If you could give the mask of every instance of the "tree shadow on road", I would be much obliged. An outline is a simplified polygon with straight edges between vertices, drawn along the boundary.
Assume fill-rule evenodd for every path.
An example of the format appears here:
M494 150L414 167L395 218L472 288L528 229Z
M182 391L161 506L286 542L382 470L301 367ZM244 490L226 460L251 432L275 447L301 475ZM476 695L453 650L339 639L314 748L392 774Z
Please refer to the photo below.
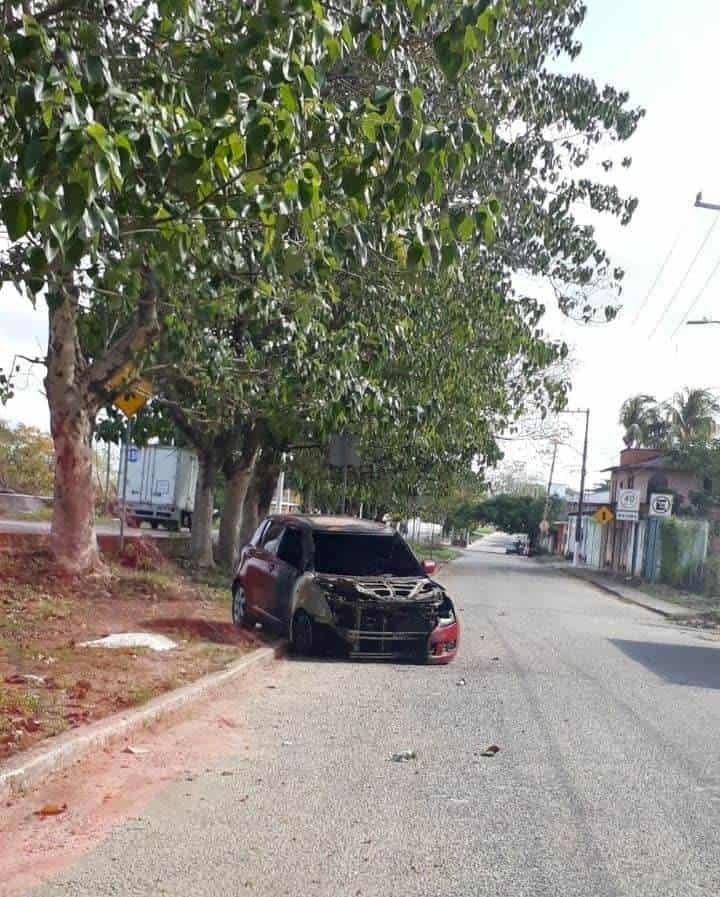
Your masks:
M662 678L666 683L680 685L714 689L720 689L720 649L708 646L634 641L610 638L610 642L620 649L627 656Z

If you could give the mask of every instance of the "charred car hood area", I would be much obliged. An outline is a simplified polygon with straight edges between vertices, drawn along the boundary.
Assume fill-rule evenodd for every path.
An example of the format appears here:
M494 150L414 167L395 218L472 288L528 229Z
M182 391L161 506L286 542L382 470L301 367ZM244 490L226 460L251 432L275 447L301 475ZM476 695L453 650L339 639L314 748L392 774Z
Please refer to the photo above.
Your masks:
M319 574L313 576L315 586L321 590L333 617L335 634L342 639L353 656L376 657L426 655L429 637L438 629L455 625L455 612L451 601L441 586L423 575L406 577L382 575L358 576Z

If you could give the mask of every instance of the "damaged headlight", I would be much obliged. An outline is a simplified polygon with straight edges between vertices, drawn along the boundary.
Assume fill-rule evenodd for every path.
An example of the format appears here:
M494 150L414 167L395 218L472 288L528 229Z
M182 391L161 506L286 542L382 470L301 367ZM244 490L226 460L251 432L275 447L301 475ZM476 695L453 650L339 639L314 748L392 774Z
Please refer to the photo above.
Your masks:
M449 598L446 596L438 609L438 620L437 625L440 627L444 627L449 626L455 623L456 618L453 606Z

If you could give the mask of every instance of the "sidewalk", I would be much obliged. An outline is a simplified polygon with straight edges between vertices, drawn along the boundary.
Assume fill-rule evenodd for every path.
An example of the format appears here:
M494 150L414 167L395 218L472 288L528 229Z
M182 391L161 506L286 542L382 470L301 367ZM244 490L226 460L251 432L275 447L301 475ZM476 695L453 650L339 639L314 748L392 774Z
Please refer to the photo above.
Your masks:
M698 610L650 595L643 591L624 582L616 576L596 569L583 567L575 567L567 563L558 562L542 565L552 569L561 571L571 576L584 580L624 601L635 604L653 612L668 618L685 618L695 616Z

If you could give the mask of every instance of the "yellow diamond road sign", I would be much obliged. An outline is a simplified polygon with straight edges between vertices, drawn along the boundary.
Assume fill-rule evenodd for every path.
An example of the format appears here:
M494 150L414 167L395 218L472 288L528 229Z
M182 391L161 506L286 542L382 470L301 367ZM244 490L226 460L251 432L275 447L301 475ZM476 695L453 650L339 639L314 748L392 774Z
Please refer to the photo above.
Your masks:
M606 507L602 507L591 517L594 521L602 525L608 524L614 519L614 515L610 509Z
M134 415L152 398L153 392L151 383L147 380L137 379L137 373L131 365L126 365L107 385L112 389L122 385L127 387L113 400L113 404L123 412L128 418Z

